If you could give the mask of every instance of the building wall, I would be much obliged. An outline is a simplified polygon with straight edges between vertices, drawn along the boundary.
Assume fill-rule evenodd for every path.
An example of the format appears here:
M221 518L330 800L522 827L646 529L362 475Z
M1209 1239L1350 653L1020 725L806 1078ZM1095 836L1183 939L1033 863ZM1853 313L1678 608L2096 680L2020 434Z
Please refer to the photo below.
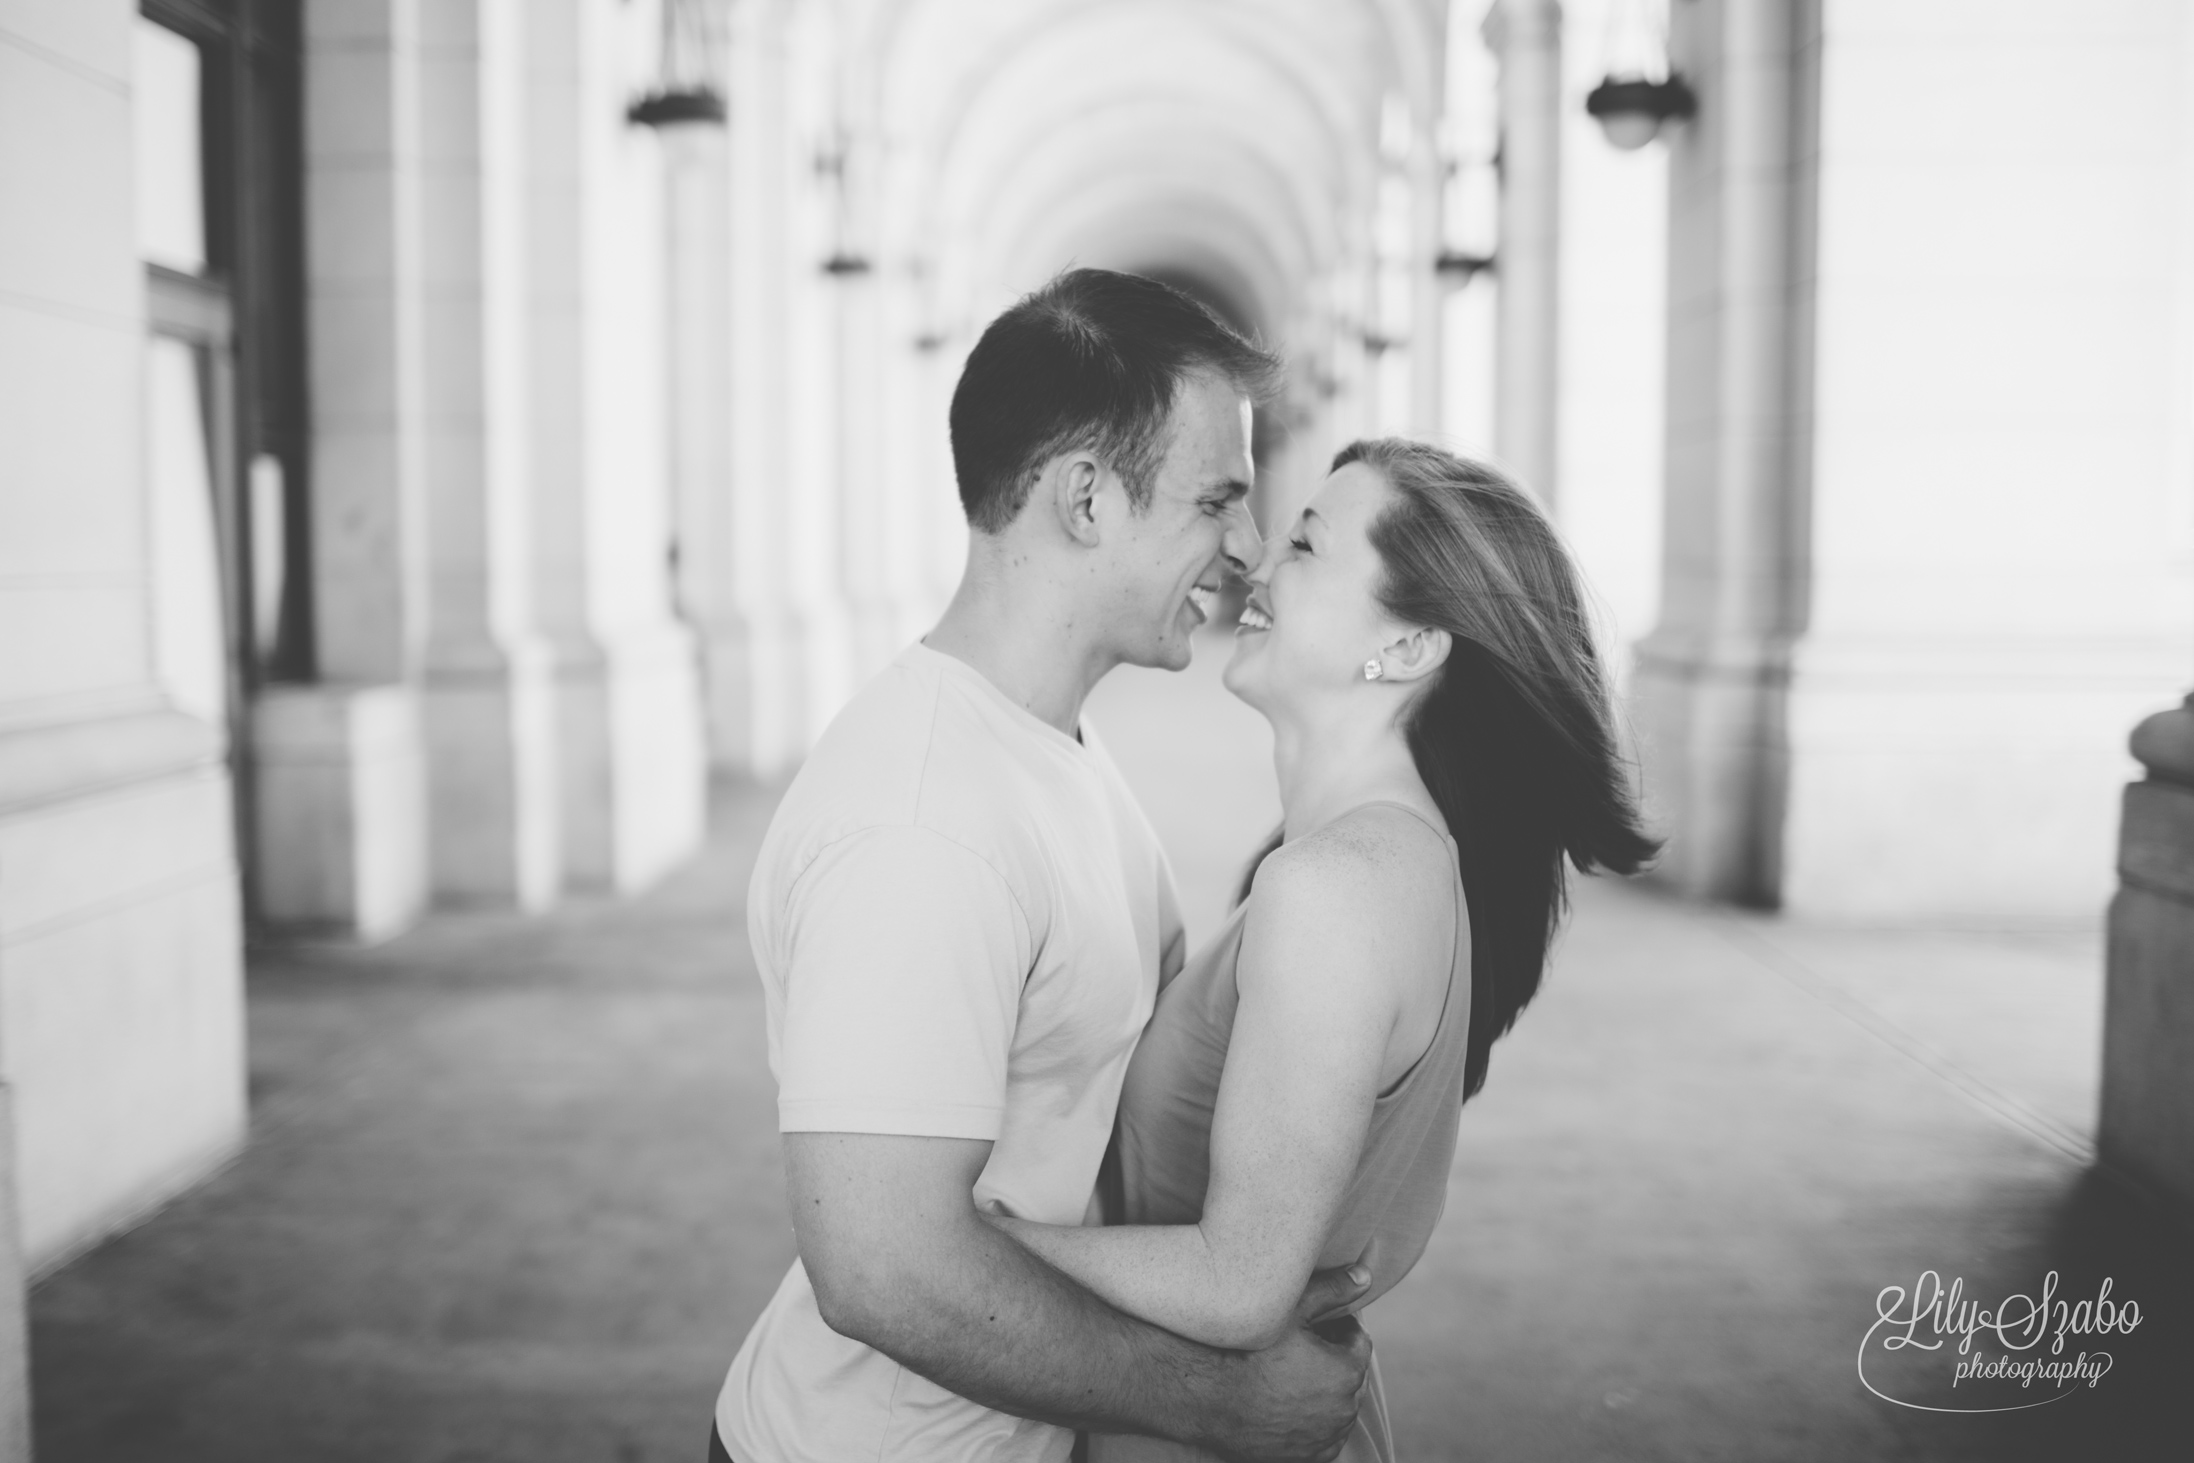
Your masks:
M2194 623L2194 474L2185 455L2194 237L2189 228L2192 11L2172 0L1998 3L1977 28L1972 6L1941 0L1826 0L1820 37L1818 217L1811 358L1809 617L1792 669L1784 898L1791 906L1890 917L1955 914L2094 918L2111 891L2117 788L2137 771L2124 747L2129 727L2183 690Z
M1671 840L1660 874L1684 890L1851 918L2093 920L2109 893L2115 790L2129 775L2125 729L2178 689L2194 607L2194 502L2185 445L2194 241L2188 230L2188 11L2164 0L1974 8L1944 0L1701 0L1676 8L1675 61L1698 85L1701 115L1673 138L1662 614L1642 649L1635 701L1648 743L1647 777ZM2005 95L2051 98L2048 106L2003 107Z
M239 915L223 729L177 712L155 687L142 422L146 284L132 217L132 40L137 8L126 0L65 4L7 3L0 19L0 194L11 225L0 232L0 429L9 458L0 483L0 1070L14 1095L15 1193L25 1256L33 1269L55 1263L204 1173L241 1140L244 1118Z
M311 555L289 568L311 578L318 680L258 686L245 713L260 915L273 929L369 940L401 930L429 900L536 905L571 887L634 888L660 875L698 842L705 799L694 643L672 606L663 157L624 109L656 76L657 9L616 0L419 4L414 0L310 0L304 5L306 277L313 405ZM224 695L168 663L179 606L219 583L218 461L184 480L194 590L170 594L166 449L149 427L148 298L137 197L136 5L12 2L0 11L0 193L13 226L0 235L0 422L10 459L0 484L0 1074L13 1092L15 1206L31 1265L52 1264L165 1198L232 1150L245 1130L240 891ZM186 459L226 429L218 400L181 434Z

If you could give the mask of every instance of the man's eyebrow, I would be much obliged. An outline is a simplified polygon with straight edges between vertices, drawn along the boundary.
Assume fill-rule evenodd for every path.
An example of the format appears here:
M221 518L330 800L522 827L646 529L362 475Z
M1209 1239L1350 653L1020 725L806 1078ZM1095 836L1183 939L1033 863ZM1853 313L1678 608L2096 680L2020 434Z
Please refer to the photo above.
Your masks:
M1251 485L1246 481L1231 478L1215 482L1206 490L1207 494L1231 503L1245 498L1251 490Z

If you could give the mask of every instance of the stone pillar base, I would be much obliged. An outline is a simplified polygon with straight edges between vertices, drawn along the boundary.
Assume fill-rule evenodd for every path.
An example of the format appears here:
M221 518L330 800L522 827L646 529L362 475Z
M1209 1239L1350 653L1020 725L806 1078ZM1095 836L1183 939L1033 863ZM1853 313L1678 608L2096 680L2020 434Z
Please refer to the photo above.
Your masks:
M701 697L693 638L685 626L671 621L607 639L560 647L555 673L561 768L560 810L563 877L571 887L633 891L653 883L697 849L705 831L707 758L702 733Z
M454 659L437 658L427 671L422 697L427 752L429 883L437 903L542 910L553 903L561 886L556 759L558 754L553 662L544 645L530 639L508 644L481 644Z
M269 685L253 709L257 902L261 917L279 932L373 942L398 933L416 920L426 905L425 768L418 702L410 686L368 685Z
M2194 980L2189 980L2188 963L2194 948L2194 904L2127 887L2112 900L2109 919L2105 1049L2099 1147L2105 1159L2144 1180L2194 1216L2194 1056Z
M6 1215L32 1277L64 1263L204 1176L242 1142L246 1116L241 906L233 842L235 805L216 729L190 716L142 703L106 716L17 730L0 737L0 965L6 1004L0 1024L0 1061L13 1101L4 1125L14 1197Z
M1630 695L1631 713L1639 739L1648 815L1655 830L1669 841L1650 878L1690 896L1772 907L1780 897L1783 780L1788 769L1781 731L1786 675L1778 655L1675 644L1658 634L1640 645Z
M2194 1216L2194 699L2187 707L2149 718L2134 735L2133 750L2154 775L2125 789L2119 867L2121 886L2110 907L2099 1148L2105 1159L2138 1177Z
M709 764L713 767L744 774L765 775L757 729L763 715L762 650L746 618L734 616L710 620L701 627L702 688Z

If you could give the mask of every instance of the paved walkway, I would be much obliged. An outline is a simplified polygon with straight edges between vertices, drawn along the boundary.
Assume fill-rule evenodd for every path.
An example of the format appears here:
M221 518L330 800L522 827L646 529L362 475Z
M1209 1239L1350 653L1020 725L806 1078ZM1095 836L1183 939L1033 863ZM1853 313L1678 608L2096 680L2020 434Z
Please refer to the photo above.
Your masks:
M1444 1224L1417 1273L1371 1315L1409 1460L1808 1460L2184 1458L2194 1432L2166 1399L2193 1359L2184 1240L2090 1175L2100 955L2095 932L1821 929L1677 904L1641 889L1586 883L1543 995L1495 1054L1489 1086L1467 1111ZM254 1139L238 1163L146 1224L52 1276L32 1296L40 1463L696 1463L721 1367L789 1260L757 992L742 933L741 892L773 791L724 788L705 855L646 899L576 903L544 919L450 915L375 951L260 952L251 971ZM2075 1297L2107 1275L2146 1317L2097 1388L2039 1409L1989 1416L1921 1412L1882 1401L1861 1387L1854 1362L1881 1288L1936 1269L1986 1299L2035 1287L2053 1266ZM1193 931L1215 923L1241 857L1273 815L1262 726L1216 688L1217 645L1184 677L1123 673L1103 687L1092 715L1144 797L1179 866ZM1970 1402L1934 1353L1881 1381L1915 1401Z

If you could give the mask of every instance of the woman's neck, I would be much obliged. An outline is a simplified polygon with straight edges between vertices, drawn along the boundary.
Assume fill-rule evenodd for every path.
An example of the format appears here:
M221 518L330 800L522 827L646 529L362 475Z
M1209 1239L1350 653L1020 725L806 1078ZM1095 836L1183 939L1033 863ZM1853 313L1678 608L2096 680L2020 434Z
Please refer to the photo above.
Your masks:
M1393 720L1354 715L1274 717L1274 758L1282 808L1284 836L1290 839L1315 831L1356 807L1372 801L1393 800L1436 813L1436 805L1418 773L1403 731Z

